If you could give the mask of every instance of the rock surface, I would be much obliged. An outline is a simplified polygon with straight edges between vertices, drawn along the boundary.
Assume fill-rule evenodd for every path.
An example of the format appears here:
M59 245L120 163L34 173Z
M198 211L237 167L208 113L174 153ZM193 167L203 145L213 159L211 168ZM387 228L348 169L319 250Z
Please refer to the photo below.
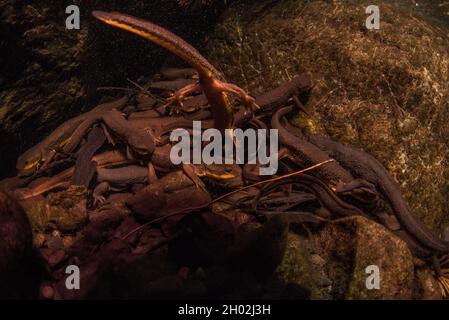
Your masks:
M440 231L449 221L449 128L446 124L449 120L449 48L447 44L449 25L432 23L422 17L420 9L407 1L378 1L381 13L381 30L369 31L365 28L365 3L361 1L316 1L288 0L276 1L267 0L258 2L243 1L234 3L226 12L221 23L217 26L208 44L208 56L224 73L231 81L249 89L255 95L303 72L311 72L315 85L307 108L312 117L301 116L297 122L306 131L327 135L339 141L362 148L375 156L390 170L401 186L401 190L413 209L422 220L436 231Z
M293 232L288 233L286 251L281 263L275 272L285 281L294 283L310 291L312 299L320 297L318 291L319 289L316 283L317 275L316 270L314 270L311 257L307 249L306 244L304 239Z
M412 256L406 244L382 226L363 217L351 217L337 220L325 226L315 240L319 251L326 262L325 270L332 283L331 295L336 299L411 299L413 292L414 266ZM368 290L366 284L368 275L365 269L370 266L377 266L380 274L380 285L379 289Z
M440 293L435 279L431 272L424 266L415 273L412 255L404 242L382 226L363 217L347 217L327 224L310 238L306 238L297 234L290 232L288 236L287 249L283 259L276 272L285 282L294 283L310 291L312 299L382 299L386 300L397 299L438 299ZM367 290L366 281L369 276L366 272L366 268L373 265L378 266L380 274L380 289Z
M34 232L42 232L56 230L68 233L72 233L78 230L88 222L88 216L86 206L86 202L87 192L85 188L81 186L71 186L69 189L49 195L47 199L30 199L23 202L24 207L30 219Z

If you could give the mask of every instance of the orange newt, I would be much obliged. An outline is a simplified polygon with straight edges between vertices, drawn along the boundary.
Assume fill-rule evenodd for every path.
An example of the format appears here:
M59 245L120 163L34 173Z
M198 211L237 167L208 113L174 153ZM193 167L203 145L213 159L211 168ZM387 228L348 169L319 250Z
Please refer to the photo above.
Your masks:
M161 46L180 57L192 66L198 72L199 80L199 84L188 85L178 91L170 102L171 103L182 100L188 94L202 90L206 96L212 108L214 123L214 127L222 131L228 128L232 128L234 124L233 109L226 92L235 93L240 99L242 104L249 108L258 108L254 98L250 96L242 89L234 84L228 83L220 72L215 69L196 49L179 37L171 32L153 23L131 16L116 12L92 11L93 16L109 25L129 31L147 39Z

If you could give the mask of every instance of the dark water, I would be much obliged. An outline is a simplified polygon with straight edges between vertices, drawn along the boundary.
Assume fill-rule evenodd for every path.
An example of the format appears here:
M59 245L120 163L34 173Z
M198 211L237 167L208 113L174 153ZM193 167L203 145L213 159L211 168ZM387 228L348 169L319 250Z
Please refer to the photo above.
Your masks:
M409 10L411 14L422 17L434 26L437 27L449 28L449 1L445 0L410 0L405 2L403 1L392 1L392 3L397 3L397 5ZM449 42L449 34L446 34L446 38L447 36Z

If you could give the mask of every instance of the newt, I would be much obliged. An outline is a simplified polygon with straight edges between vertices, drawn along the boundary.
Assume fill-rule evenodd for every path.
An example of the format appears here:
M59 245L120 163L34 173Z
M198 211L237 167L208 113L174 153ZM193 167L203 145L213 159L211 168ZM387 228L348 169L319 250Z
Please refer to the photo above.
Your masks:
M19 172L19 175L25 175L33 173L45 163L49 163L55 154L55 149L63 144L78 127L83 122L87 119L91 118L108 110L116 109L119 110L127 104L128 100L127 96L115 101L102 104L99 105L90 111L80 115L65 122L55 129L52 133L39 143L29 149L20 156L17 161L16 167Z
M295 151L295 155L301 162L305 166L310 166L322 162L330 160L330 156L313 144L306 140L296 136L289 132L281 122L281 118L285 115L293 111L293 106L288 106L280 109L274 114L271 120L271 127L278 130L279 139L281 143L287 146ZM336 162L336 161L332 161L322 166L315 171L323 180L335 187L339 182L348 183L354 179L350 173L342 167Z
M81 148L77 157L75 165L74 173L72 179L72 184L77 185L82 185L88 187L94 175L97 164L95 161L91 161L93 156L104 143L106 139L103 129L97 126L92 129L88 136L87 141Z
M206 120L201 118L195 119L187 119L183 117L175 117L153 118L146 118L134 117L130 120L128 120L132 126L136 128L149 130L153 133L155 137L159 137L164 134L168 133L172 130L179 128L192 128L193 124L193 120L202 121L201 126L206 129L213 127L213 122L210 120Z
M338 214L339 216L358 215L364 215L364 213L358 208L342 200L323 182L319 179L310 175L304 174L299 175L276 182L270 184L263 187L253 201L253 210L256 210L258 202L261 196L282 185L295 184L315 195L318 201L327 209L332 213Z
M356 148L344 145L324 137L313 135L309 135L308 140L337 160L343 167L352 172L354 176L361 178L373 184L391 206L397 218L405 230L409 233L421 244L434 252L441 253L449 253L449 242L442 239L437 236L413 213L402 195L398 184L387 170L376 158L365 152Z
M127 205L131 208L135 215L142 219L148 221L165 215L169 215L180 210L187 212L194 210L199 207L205 206L209 204L211 200L209 193L202 188L197 188L191 179L184 174L184 172L178 170L169 173L160 179L139 191L132 197L126 201Z
M247 163L243 166L242 174L245 181L253 183L253 182L257 182L261 181L266 178L269 178L266 176L261 176L260 173L260 165L259 163L255 164L251 164ZM294 156L290 150L284 147L278 150L278 159L279 161L284 159L287 158L293 161L295 160Z
M176 93L169 103L173 103L178 101L182 101L185 96L193 92L203 91L207 98L212 108L214 123L214 127L222 131L233 126L233 108L228 98L227 91L236 94L240 99L241 103L249 108L257 108L254 98L250 96L242 89L237 86L227 82L223 75L214 68L196 49L179 37L171 32L153 23L131 16L116 12L92 11L93 16L109 25L131 32L147 39L161 46L181 58L188 63L197 71L199 78L199 84L190 85L182 89Z
M71 178L75 171L75 167L73 166L31 188L17 189L18 197L21 200L23 200L37 196L52 190L56 188L61 187L68 186ZM113 150L115 151L108 151L95 156L91 159L97 163L97 167L104 167L116 165L130 164L131 163L136 162L136 160L127 158L126 155L119 151Z
M122 140L126 142L134 151L141 155L150 155L154 151L155 145L154 138L150 131L135 127L130 121L126 120L118 110L109 110L109 111L99 114L94 117L91 117L82 122L80 126L74 131L68 142L63 149L65 153L69 154L76 148L88 131L94 124L100 121L104 122L104 124Z
M204 94L201 94L190 97L190 98L185 100L182 105L182 111L190 113L198 110L204 108L204 110L207 106L207 98Z
M271 111L275 110L279 107L285 105L291 98L300 96L300 95L309 91L312 87L312 80L309 74L301 74L288 81L283 83L277 87L263 94L256 96L256 104L260 106L261 111Z
M241 171L239 165L210 164L212 165L200 164L183 164L181 167L185 174L194 181L196 181L198 177L204 177L214 184L229 187L239 185L241 181ZM170 159L170 154L172 145L166 144L158 147L157 146L151 158L151 162L157 170L164 172L170 172L180 167L172 163Z
M93 192L94 202L104 203L105 199L103 194L111 190L122 190L135 184L143 184L148 182L148 176L149 168L135 165L130 165L125 167L115 168L97 168L97 182L100 182L95 188Z
M130 120L142 118L158 118L162 120L162 119L165 119L161 117L162 115L157 110L153 109L149 110L132 112L127 119Z

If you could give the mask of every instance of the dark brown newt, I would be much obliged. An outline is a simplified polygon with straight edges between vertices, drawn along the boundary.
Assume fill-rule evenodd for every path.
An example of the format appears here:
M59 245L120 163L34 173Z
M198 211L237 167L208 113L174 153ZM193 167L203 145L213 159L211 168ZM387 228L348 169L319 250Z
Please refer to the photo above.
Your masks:
M181 167L183 172L197 184L197 177L204 177L214 184L228 187L232 187L241 184L241 171L239 165L229 165L213 164L209 165L203 164L183 164ZM172 145L166 144L158 147L157 146L151 158L151 162L154 167L160 171L165 172L170 172L180 167L181 166L172 163L170 159L170 154Z
M215 69L196 49L173 33L159 26L144 20L117 12L92 11L93 16L109 25L123 29L145 38L159 45L175 54L191 65L197 71L199 76L200 86L194 85L184 88L175 95L173 102L180 101L189 93L202 90L205 94L213 110L214 123L214 127L220 130L233 127L233 109L226 92L231 92L238 95L241 101L244 105L252 108L257 106L255 103L255 99L250 96L242 89L232 84L226 82L222 74Z
M106 137L102 128L95 126L91 131L88 136L86 143L81 147L76 160L74 173L72 179L72 184L77 185L82 185L88 187L92 179L96 169L97 163L91 159L93 156L104 143L106 141Z
M40 195L44 193L52 190L59 187L68 186L70 180L75 170L75 167L71 167L67 169L35 186L33 188L21 189L17 189L18 197L21 201L32 197ZM93 157L92 160L96 162L98 167L105 167L110 166L128 164L133 163L137 160L129 159L126 156L126 155L119 151L115 150L113 151L108 151Z
M143 155L149 155L154 151L155 145L154 138L150 131L134 126L130 121L126 120L120 112L116 110L111 110L87 119L76 129L63 149L66 154L71 153L76 148L88 131L95 123L100 121L104 122L108 129L114 132L119 138L123 140L137 153Z
M316 146L305 139L296 136L289 132L281 122L281 118L294 110L293 106L287 106L276 111L271 120L271 125L273 129L277 129L280 142L290 148L297 152L293 155L299 158L303 165L308 166L314 165L331 159L328 154L327 154ZM348 183L354 180L351 174L345 169L339 165L335 160L322 166L314 172L327 182L325 183L330 183L332 187L336 187L338 183L342 182L344 183Z
M103 203L105 200L103 194L107 192L112 189L116 188L120 190L128 187L134 184L143 184L148 182L148 169L149 168L135 165L131 165L118 168L97 168L97 180L99 183L95 188L93 192L94 201L96 202Z
M150 109L152 110L137 111L130 114L127 119L130 120L141 118L155 118L164 119L160 113L156 110L154 109Z
M354 176L359 177L375 185L378 190L387 200L393 209L396 216L406 231L410 233L418 242L433 251L440 253L449 253L449 242L445 241L437 236L423 224L419 218L411 211L407 203L400 192L400 187L385 167L374 157L358 149L338 143L327 138L314 135L310 135L308 138L310 142L326 152L348 170L352 172Z
M261 191L253 201L253 209L256 209L257 204L261 196L269 191L282 185L291 184L300 184L302 188L308 190L315 195L319 202L332 213L334 213L340 216L359 215L364 215L362 211L356 207L343 201L323 182L315 177L306 174L302 174L297 176L269 184L262 188Z
M295 96L298 96L308 91L312 88L312 80L309 74L300 74L292 79L280 85L274 89L267 92L263 94L256 96L256 102L260 107L261 111L271 111L275 110L279 107L287 103L288 100Z
M165 215L169 215L180 210L187 212L191 211L199 207L207 206L211 200L210 196L207 191L202 188L197 188L190 178L185 175L184 172L178 170L169 173L162 178L139 191L125 203L127 204L139 218L146 220L151 220Z

